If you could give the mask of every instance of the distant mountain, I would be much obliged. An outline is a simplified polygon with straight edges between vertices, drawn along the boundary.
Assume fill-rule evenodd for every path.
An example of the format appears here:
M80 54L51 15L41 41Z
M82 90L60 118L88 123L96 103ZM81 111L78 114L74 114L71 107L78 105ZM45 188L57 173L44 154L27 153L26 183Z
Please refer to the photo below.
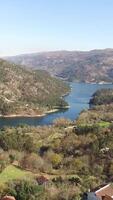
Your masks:
M53 76L57 76L64 79L71 81L95 82L113 82L113 49L107 49L103 50L94 50L85 52L75 51L61 51L51 52L39 53L23 55L12 57L6 59L17 64L25 65L29 67L31 67L35 69L41 69L46 70L52 74Z
M61 97L63 95L69 91L69 87L62 81L57 80L59 79L53 78L51 77L48 72L39 70L34 70L26 69L21 66L7 62L7 61L0 59L0 115L20 114L21 115L36 115L41 114L47 111L48 110L58 107L62 107L66 105L67 105Z

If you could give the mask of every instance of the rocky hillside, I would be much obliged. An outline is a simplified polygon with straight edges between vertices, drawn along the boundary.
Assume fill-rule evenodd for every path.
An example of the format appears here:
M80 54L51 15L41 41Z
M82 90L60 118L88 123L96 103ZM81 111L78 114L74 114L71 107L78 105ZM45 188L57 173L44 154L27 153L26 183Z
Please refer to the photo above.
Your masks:
M66 105L66 103L60 97L69 91L69 87L61 81L55 78L52 78L47 72L39 70L30 70L25 69L22 67L15 64L11 64L8 62L1 59L0 62L0 114L2 115L17 114L25 115L23 114L32 115L37 114L41 114L48 110L52 109L56 107L60 107Z
M42 69L46 70L52 74L52 75L57 76L70 81L74 81L93 82L113 82L113 49L106 49L104 50L95 50L86 52L72 51L66 51L48 52L42 53L30 54L13 57L7 58L9 60L18 64L20 64L35 68L36 69Z

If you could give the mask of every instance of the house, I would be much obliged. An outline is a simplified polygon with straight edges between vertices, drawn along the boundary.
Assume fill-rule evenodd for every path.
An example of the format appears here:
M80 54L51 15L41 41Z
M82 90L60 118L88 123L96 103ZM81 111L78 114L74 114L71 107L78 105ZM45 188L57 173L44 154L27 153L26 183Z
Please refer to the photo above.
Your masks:
M96 196L101 200L112 200L113 198L113 185L112 184L108 184L104 186L95 191Z
M111 184L106 184L108 185L101 186L97 189L95 189L91 192L84 193L82 200L113 200L113 185Z

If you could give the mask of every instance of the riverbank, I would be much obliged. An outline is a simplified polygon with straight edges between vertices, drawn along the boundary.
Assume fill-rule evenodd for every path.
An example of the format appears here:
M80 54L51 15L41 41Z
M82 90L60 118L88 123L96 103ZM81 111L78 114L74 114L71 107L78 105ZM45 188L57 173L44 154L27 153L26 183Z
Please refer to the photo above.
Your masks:
M39 114L35 114L35 112L30 114L24 114L26 113L22 114L24 113L20 114L12 114L4 115L0 115L0 118L21 118L21 117L25 118L23 117L28 118L33 118L40 117L38 118L43 117L49 114L51 114L57 112L61 111L60 110L68 109L71 107L68 105L66 106L60 107L56 106L52 109L51 110L47 110L43 113ZM64 94L60 97L62 99L69 95L71 91L71 87L70 90Z
M53 113L58 112L63 109L69 109L70 107L71 106L66 106L62 108L57 108L49 110L44 113L40 114L30 114L32 115L26 114L16 114L4 115L0 115L0 118L17 118L21 117L32 118L39 117L43 117L49 114Z
M41 115L37 114L39 115L35 114L34 115L22 114L11 114L9 115L0 115L0 118L13 118L26 117L30 118L33 117L42 117L46 115L44 114L39 114Z

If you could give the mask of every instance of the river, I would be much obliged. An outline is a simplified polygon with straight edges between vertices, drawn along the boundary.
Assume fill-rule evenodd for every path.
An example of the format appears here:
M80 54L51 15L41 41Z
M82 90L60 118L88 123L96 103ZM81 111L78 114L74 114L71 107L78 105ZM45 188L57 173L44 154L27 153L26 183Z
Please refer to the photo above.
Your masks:
M83 109L88 109L89 107L89 101L93 93L97 90L103 88L113 88L113 85L111 84L103 84L105 85L97 84L78 83L70 83L71 87L71 91L69 95L65 97L65 99L68 103L70 107L70 108L65 110L61 110L57 112L49 114L43 117L26 117L4 118L0 118L0 128L4 127L5 126L16 126L22 124L27 124L32 126L44 125L48 125L52 124L55 119L61 117L70 118L68 119L75 120Z

